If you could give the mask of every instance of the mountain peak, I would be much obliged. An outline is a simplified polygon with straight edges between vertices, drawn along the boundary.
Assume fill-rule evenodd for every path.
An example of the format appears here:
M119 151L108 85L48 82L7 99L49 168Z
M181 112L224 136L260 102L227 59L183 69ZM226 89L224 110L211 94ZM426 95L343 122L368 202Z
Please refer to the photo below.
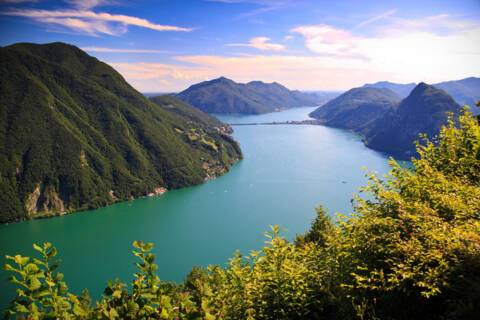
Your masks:
M412 91L410 95L419 94L423 93L431 89L437 89L430 85L424 82L420 82Z
M249 82L248 81L247 85L265 85L266 83L262 81L258 80L254 80Z
M76 54L84 56L88 56L88 54L77 47L73 45L67 43L61 42L55 42L43 44L39 44L27 42L23 42L19 43L16 43L4 48L9 48L17 50L22 50L30 52L34 51L35 53L43 55L47 55L48 59L53 57L49 56L53 53L60 54Z
M289 108L305 106L312 106L318 104L318 97L290 90L285 87L277 83L266 83L262 81L253 81L246 83L237 83L224 77L192 85L187 89L177 94L177 97L206 112L215 113L233 113L256 114L277 111L284 108Z
M215 83L230 83L234 82L234 81L230 79L223 76L220 77L215 79L213 79L208 82Z
M423 100L439 100L437 99L445 100L449 100L449 102L454 103L453 99L447 93L441 89L439 89L432 85L430 85L424 82L421 82L414 88L410 94L404 101L416 100L414 101Z
M2 48L16 55L20 60L27 59L32 55L46 62L55 64L69 70L73 73L80 74L86 72L100 73L114 75L119 77L120 75L109 66L100 62L97 58L91 56L79 48L73 45L61 42L57 42L42 44L24 42L22 43L18 43Z

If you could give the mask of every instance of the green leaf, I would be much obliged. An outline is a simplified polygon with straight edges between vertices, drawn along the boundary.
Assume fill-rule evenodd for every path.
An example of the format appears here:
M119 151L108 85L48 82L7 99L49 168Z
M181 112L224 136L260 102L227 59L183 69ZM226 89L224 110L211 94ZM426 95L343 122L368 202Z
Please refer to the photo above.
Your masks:
M29 257L22 257L21 255L18 255L14 256L14 259L17 264L21 266L25 265L30 259Z
M9 271L18 272L19 270L13 267L9 264L5 264L4 266L4 270Z
M119 317L119 316L118 312L114 309L112 309L114 308L110 309L108 315L110 319L114 319Z
M121 290L116 290L112 293L112 297L117 298L117 299L121 298L122 292Z
M37 279L39 278L34 277L30 279L29 289L33 291L39 289L41 286L41 282Z
M45 281L49 287L52 287L56 285L56 283L52 281L49 280L45 280Z
M25 266L24 271L31 274L36 273L40 270L39 269L37 265L33 263L30 263Z
M143 242L136 240L132 242L133 247L134 247L138 249L141 249L143 245Z
M15 310L20 313L29 313L28 307L27 309L24 305L17 303L15 305Z
M43 253L43 248L38 245L34 243L33 246L34 250L39 251L37 252Z

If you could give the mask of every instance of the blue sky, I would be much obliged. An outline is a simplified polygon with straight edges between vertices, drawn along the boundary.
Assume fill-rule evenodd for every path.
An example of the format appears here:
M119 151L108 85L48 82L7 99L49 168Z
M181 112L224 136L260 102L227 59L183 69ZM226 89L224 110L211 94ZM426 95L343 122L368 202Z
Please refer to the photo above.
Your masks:
M223 76L242 82L253 80L276 81L294 89L313 90L343 90L369 82L384 80L400 82L436 82L480 75L480 1L389 1L237 0L156 0L67 0L59 1L37 0L0 0L0 46L20 42L45 43L59 41L73 44L113 66L137 89L144 92L179 91L196 82Z

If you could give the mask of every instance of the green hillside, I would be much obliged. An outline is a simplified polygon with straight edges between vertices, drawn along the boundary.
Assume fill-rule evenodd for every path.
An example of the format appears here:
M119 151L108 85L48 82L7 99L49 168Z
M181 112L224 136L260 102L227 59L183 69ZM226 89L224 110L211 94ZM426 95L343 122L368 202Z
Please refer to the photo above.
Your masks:
M41 45L23 43L0 48L0 222L26 219L103 206L118 201L137 197L166 188L173 189L200 183L227 170L229 166L242 156L237 143L220 129L221 124L172 98L168 98L169 105L177 106L182 112L159 106L146 98L134 89L112 68L75 47L61 43Z

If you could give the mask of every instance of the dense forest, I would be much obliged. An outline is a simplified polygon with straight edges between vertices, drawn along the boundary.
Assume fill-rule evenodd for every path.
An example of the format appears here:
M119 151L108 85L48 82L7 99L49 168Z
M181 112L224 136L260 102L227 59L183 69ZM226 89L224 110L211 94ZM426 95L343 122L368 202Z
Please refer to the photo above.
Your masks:
M225 268L213 266L206 269L196 268L187 277L184 284L162 283L156 273L155 256L150 252L154 244L137 241L133 243L138 270L132 283L128 285L117 280L107 283L102 299L93 304L86 290L80 295L70 293L63 275L58 271L57 252L52 244L34 245L38 258L12 256L5 268L12 273L11 282L18 285L17 295L5 318L59 319L351 319L476 319L480 310L480 129L478 120L465 108L458 120L451 116L436 138L423 140L417 144L418 159L412 159L412 167L406 168L391 160L389 174L383 178L369 173L369 182L352 201L354 212L348 216L338 216L333 222L320 207L310 230L292 242L282 237L279 227L271 227L264 248L246 256L236 253Z
M0 48L0 223L61 214L78 210L91 209L124 200L200 183L228 170L229 166L242 157L240 147L229 135L231 129L217 120L172 97L158 97L151 101L129 85L121 75L108 65L87 54L76 47L62 43L41 45L22 43Z

